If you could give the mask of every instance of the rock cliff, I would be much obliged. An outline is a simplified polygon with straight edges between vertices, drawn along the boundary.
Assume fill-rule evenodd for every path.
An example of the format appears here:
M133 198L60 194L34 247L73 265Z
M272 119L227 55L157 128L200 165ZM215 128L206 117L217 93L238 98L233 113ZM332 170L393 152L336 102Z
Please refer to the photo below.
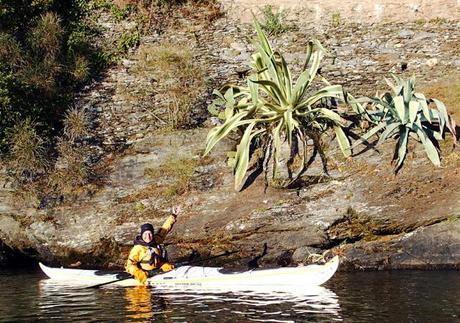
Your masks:
M266 189L260 176L245 191L233 191L233 179L225 160L225 152L236 144L228 139L208 157L201 158L210 119L205 107L210 97L210 91L192 108L197 123L192 130L162 131L151 112L158 99L151 93L146 97L144 90L152 86L152 80L135 72L140 58L133 49L121 62L79 93L75 104L86 109L92 117L94 135L101 139L97 146L104 168L104 185L91 194L38 209L17 204L7 183L0 191L0 241L16 251L50 263L68 265L76 263L88 267L121 267L141 223L149 221L159 228L172 204L182 204L185 209L167 240L171 258L187 257L194 249L204 255L234 249L242 251L234 257L240 265L259 252L263 242L267 242L270 252L264 259L264 265L285 265L306 262L310 253L329 252L342 255L346 269L434 268L458 268L460 264L460 153L449 138L443 147L443 167L434 169L417 145L407 160L407 165L397 177L393 175L390 161L393 147L391 142L376 149L358 150L353 160L345 160L333 152L337 148L330 144L332 162L329 176L321 175L320 161L316 161L305 175L301 188L286 190ZM300 20L290 31L274 39L275 46L285 53L289 63L299 70L309 36L317 36L334 55L321 69L324 75L359 95L373 95L376 89L384 88L383 77L392 72L418 76L422 90L436 95L440 89L458 84L460 24L458 20L426 20L406 22L344 22L315 25ZM206 71L209 89L230 80L238 81L252 51L253 28L228 14L209 23L202 20L184 20L179 12L173 25L163 29L153 28L140 39L141 45L156 44L164 40L181 44L192 44L195 59ZM460 105L456 102L450 107L455 116L460 117ZM105 19L101 16L108 33L114 28Z

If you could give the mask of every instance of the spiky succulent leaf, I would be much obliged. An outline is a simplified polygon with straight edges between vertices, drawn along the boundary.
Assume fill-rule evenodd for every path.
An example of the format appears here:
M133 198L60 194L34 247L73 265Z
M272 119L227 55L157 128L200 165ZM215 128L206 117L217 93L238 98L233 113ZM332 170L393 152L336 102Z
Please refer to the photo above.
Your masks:
M281 144L282 140L281 135L281 130L284 124L283 120L280 120L276 127L273 130L273 135L272 139L273 143L273 161L274 159L273 168L273 172L272 176L276 176L277 166L279 162L281 151Z
M289 145L293 144L292 143L292 136L294 129L298 123L293 119L292 111L293 110L289 109L284 112L284 115L283 115L286 127L286 132Z
M439 167L440 165L440 159L439 154L437 149L434 145L431 140L426 134L426 133L422 128L418 127L416 131L425 149L427 156L434 165Z
M402 164L405 158L407 151L407 144L409 132L409 128L405 127L401 127L399 135L397 158L397 163L395 169L398 170Z
M312 75L316 75L317 72L321 61L323 57L327 54L328 54L326 50L317 39L313 39L309 41L309 46L312 50L310 55L309 60L311 60L310 73ZM309 62L307 61L305 66L306 68Z
M414 95L418 100L419 103L422 110L422 113L424 117L426 120L427 121L431 123L432 121L430 115L429 107L428 106L426 97L421 93L414 93Z
M259 46L261 47L263 51L269 54L273 53L273 51L269 41L265 33L264 33L260 24L256 17L254 15L254 23L256 30L259 42Z
M253 129L255 125L255 122L251 122L246 128L239 144L238 143L235 159L234 173L235 179L235 189L237 190L240 188L248 168L249 163L250 149L251 143L254 137L266 131L263 129L257 130L253 132Z
M455 127L455 122L452 122L451 119L453 120L449 115L447 111L447 109L443 102L440 101L440 100L434 99L433 98L433 102L437 105L436 106L439 112L438 114L438 118L440 125L440 132L442 136L444 128L445 127L455 136L456 132Z
M308 98L298 104L296 108L298 110L304 109L312 106L321 100L321 99L331 97L341 99L343 98L343 88L339 85L331 85L333 86L328 86L323 88L319 90Z
M410 79L406 81L405 80L405 85L403 85L403 93L404 103L409 103L412 97L413 91L413 84L411 80Z
M391 138L397 133L399 133L399 129L402 127L405 127L399 122L392 122L394 123L386 124L386 128L380 136L379 140L379 144L386 140L386 139Z
M276 98L276 102L277 101L283 106L289 105L288 104L287 99L281 88L274 82L267 80L255 80L253 82L262 86L262 88L266 90L266 94L272 96L272 98Z
M204 153L205 157L217 143L226 136L233 130L237 129L238 127L248 123L250 121L244 120L242 121L243 118L247 116L248 112L241 112L224 121L225 123L210 130L207 136L206 143L206 148Z
M379 124L365 133L364 135L360 136L360 139L354 142L352 146L353 147L359 146L358 145L368 141L371 137L377 134L382 130L386 128L388 126L384 123L381 123Z
M343 126L345 122L345 120L337 113L329 109L325 108L319 108L312 111L316 111L320 113L322 117L328 119L332 121L337 125Z
M257 105L259 98L258 99L259 93L258 84L254 82L256 79L252 74L248 79L248 80L247 84L250 91L251 96L252 104Z
M350 157L351 155L351 150L350 143L347 136L346 135L343 130L342 127L338 126L334 126L334 129L339 146L342 152L345 157Z
M301 74L297 80L294 89L293 88L291 99L289 103L294 104L300 100L304 94L305 90L309 86L310 74L308 70L304 70Z
M393 99L395 108L398 116L402 123L404 124L407 122L406 109L403 96L398 96L394 98Z
M409 127L414 123L418 115L418 113L419 103L415 100L411 100L409 103L408 111L409 119Z

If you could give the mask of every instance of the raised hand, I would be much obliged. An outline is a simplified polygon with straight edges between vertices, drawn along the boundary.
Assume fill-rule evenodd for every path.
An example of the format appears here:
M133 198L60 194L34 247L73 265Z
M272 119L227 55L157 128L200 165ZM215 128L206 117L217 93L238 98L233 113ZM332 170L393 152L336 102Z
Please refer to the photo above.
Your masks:
M182 211L182 209L180 205L175 205L171 208L171 212L174 217L177 217Z

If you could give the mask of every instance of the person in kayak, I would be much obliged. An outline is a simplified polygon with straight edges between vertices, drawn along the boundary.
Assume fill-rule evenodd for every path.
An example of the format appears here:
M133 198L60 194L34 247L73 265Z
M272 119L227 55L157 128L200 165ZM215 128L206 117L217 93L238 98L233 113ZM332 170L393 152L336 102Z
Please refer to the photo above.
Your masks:
M171 231L173 226L176 221L177 216L181 211L180 206L174 206L172 209L171 214L166 220L158 232L155 235L153 225L149 223L142 224L140 228L140 235L136 236L134 241L134 245L129 254L125 269L130 274L134 276L137 280L143 284L146 282L150 271L157 268L164 272L174 269L174 266L168 262L166 251L162 244L167 234Z

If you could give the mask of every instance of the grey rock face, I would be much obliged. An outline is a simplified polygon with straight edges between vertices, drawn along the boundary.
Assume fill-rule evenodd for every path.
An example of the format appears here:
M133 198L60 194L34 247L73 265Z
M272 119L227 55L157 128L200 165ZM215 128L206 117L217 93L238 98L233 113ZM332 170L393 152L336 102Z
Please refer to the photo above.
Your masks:
M411 30L404 29L400 31L399 30L398 36L402 38L412 38L415 34L415 32Z
M285 265L305 262L310 254L329 251L343 256L344 268L359 269L458 267L460 263L458 217L460 213L460 180L453 154L442 169L435 169L427 162L421 149L414 150L401 174L395 177L389 164L393 148L392 143L359 153L353 161L344 160L338 155L332 153L330 176L323 175L320 161L316 160L303 178L303 186L289 190L265 189L261 176L243 192L234 192L232 172L226 165L226 152L235 148L235 141L227 140L218 145L209 158L202 158L208 128L162 133L151 108L159 99L150 90L155 82L151 77L137 78L129 72L138 63L129 55L120 65L111 68L103 79L84 89L75 100L91 112L95 135L101 140L94 148L108 166L104 186L92 195L77 201L42 210L23 209L12 203L7 185L0 190L0 240L27 255L53 263L70 264L79 261L87 266L122 267L140 224L149 221L158 229L174 203L182 204L185 210L167 241L172 259L179 259L198 249L203 255L229 249L240 249L241 263L258 253L263 242L268 242L269 254L262 260L262 265ZM345 85L352 93L373 95L390 71L402 73L401 62L407 62L407 75L415 74L421 82L442 76L450 71L446 66L458 66L458 28L448 23L425 24L428 31L421 30L417 23L367 25L317 26L300 22L294 36L274 38L273 45L285 53L296 77L302 68L306 42L311 35L317 35L327 49L335 50L335 56L324 59L322 72L332 83ZM171 36L174 41L194 44L196 61L205 65L210 89L229 81L242 83L252 46L253 26L241 24L227 17L207 27L197 29L198 44L190 32L177 30L172 33L146 35L140 43L156 43ZM208 117L205 107L210 98L210 91L194 109L198 120ZM114 28L113 22L104 22L109 34ZM210 118L206 124L213 126L219 121Z

